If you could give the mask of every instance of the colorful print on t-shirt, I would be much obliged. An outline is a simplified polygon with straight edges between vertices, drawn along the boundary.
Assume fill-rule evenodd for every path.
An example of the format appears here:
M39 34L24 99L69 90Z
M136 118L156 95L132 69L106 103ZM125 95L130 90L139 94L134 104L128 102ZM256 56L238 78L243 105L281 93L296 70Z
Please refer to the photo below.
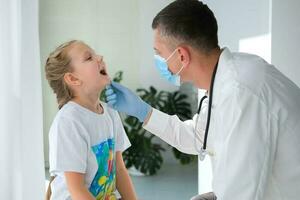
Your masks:
M108 139L108 140L101 143L97 145L92 146L92 150L96 157L98 165L98 169L89 189L89 190L97 200L116 200L115 191L116 187L115 183L116 179L116 171L114 153L114 149L115 143L114 139Z

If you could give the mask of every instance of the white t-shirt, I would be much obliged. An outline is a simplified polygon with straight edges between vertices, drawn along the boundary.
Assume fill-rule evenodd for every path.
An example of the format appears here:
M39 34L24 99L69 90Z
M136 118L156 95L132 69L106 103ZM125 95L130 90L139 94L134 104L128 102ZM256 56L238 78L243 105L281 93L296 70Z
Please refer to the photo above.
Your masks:
M53 122L49 132L50 164L50 176L56 176L54 180L51 184L52 195L50 200L71 200L70 194L67 188L64 172L69 171L83 173L85 174L85 185L97 200L111 199L115 199L116 183L116 171L115 156L117 151L123 151L130 147L130 143L125 132L120 118L117 112L110 108L104 103L100 102L105 112L102 114L97 114L87 109L72 101L70 101L59 110Z

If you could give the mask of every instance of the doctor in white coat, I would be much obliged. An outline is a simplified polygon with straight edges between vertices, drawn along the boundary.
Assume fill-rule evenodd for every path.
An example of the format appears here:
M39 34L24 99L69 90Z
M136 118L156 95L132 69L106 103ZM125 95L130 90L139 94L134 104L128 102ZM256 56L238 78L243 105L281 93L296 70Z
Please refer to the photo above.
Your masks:
M197 154L202 158L206 155L211 156L213 169L213 193L204 194L192 199L245 200L295 200L300 199L300 90L297 86L274 67L258 56L247 54L230 52L228 48L218 48L217 23L213 13L208 7L198 0L177 0L170 4L158 13L154 19L152 25L154 33L155 64L162 76L172 83L178 85L182 82L191 82L197 88L207 90L207 98L203 100L201 108L192 120L182 121L176 116L171 116L152 108L127 88L113 81L106 91L108 104L117 110L136 117L143 123L144 128L184 153Z

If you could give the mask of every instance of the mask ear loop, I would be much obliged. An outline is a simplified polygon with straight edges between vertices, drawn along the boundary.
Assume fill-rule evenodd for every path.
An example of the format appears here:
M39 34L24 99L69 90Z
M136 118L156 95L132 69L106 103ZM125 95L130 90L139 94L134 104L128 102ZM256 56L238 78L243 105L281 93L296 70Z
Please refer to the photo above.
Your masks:
M176 53L177 47L165 61L167 62L175 53ZM183 70L184 66L185 65L182 65L179 71L173 75L179 75L182 70Z
M174 75L179 75L182 70L184 69L184 65L182 65L181 69Z
M177 49L177 47L166 60L166 62L174 55Z

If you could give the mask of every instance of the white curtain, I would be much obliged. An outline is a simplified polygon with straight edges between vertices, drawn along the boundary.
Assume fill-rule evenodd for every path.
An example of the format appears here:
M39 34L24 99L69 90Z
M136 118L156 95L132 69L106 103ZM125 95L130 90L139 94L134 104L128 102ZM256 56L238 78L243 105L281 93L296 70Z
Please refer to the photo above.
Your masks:
M42 200L43 198L45 189L43 155L42 100L41 78L39 48L38 17L38 0L0 0L0 200Z

